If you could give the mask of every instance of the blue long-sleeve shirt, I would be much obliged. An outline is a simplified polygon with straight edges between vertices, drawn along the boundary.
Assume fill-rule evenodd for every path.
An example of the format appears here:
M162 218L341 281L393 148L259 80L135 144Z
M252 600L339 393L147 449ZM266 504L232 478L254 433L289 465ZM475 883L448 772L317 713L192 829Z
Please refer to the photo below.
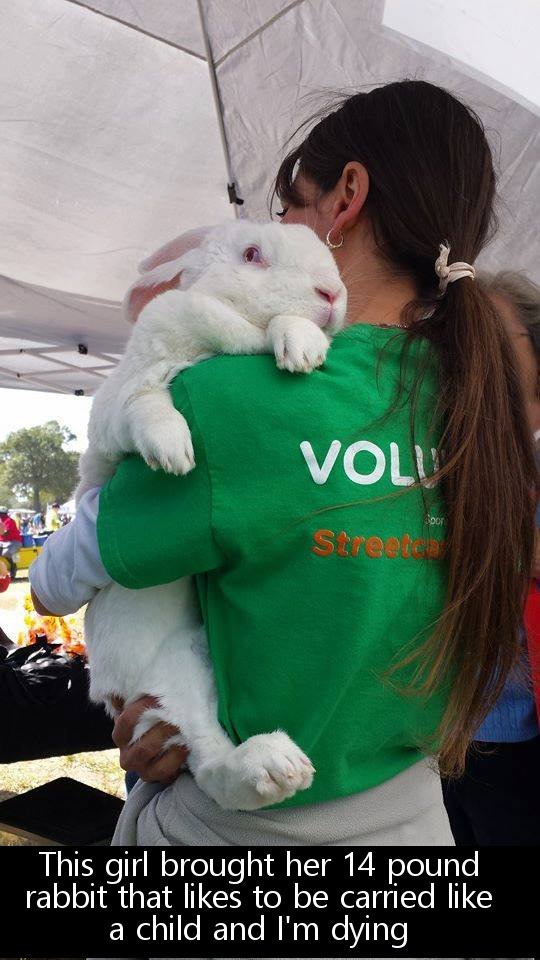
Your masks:
M521 633L523 650L520 668L515 674L509 677L498 701L486 717L476 733L475 740L487 742L520 742L532 739L540 735L540 727L538 721L532 683L530 664L527 651L527 641L523 627ZM536 528L540 529L540 503L536 511Z
M537 718L535 701L532 687L530 666L527 651L525 634L522 630L523 652L520 670L508 678L500 698L480 726L474 740L488 742L519 742L532 739L540 734L540 729Z

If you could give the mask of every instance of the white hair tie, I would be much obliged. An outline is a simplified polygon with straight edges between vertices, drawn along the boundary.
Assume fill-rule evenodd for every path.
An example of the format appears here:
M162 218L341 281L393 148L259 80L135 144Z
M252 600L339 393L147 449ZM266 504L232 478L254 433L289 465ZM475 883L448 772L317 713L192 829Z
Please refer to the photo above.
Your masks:
M476 275L475 267L465 262L456 262L449 265L448 260L450 249L449 242L445 241L439 245L439 256L435 262L435 271L439 279L439 291L442 296L445 292L448 284L464 277L469 277L474 280Z

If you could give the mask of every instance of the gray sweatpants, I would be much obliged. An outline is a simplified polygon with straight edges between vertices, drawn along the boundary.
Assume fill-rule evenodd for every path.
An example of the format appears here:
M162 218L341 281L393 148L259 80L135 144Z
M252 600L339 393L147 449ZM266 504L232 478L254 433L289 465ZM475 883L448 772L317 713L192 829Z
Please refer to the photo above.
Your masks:
M113 845L232 846L298 845L423 846L454 846L453 840L443 802L439 778L426 760L422 760L384 783L356 795L328 802L280 810L224 811L199 789L190 774L183 774L171 785L163 789L158 785L139 782L129 794L114 836Z

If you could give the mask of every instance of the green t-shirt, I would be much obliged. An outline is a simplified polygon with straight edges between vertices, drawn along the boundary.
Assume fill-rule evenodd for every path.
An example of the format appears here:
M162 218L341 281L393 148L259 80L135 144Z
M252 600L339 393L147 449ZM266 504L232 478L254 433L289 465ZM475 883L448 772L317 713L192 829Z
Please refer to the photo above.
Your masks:
M317 771L312 788L283 803L283 807L323 801L359 792L390 778L421 758L421 745L438 728L443 698L441 693L427 701L404 695L382 675L415 642L425 639L441 611L445 593L444 514L438 489L410 489L411 478L432 473L437 436L428 432L437 396L436 369L429 368L418 403L415 452L411 440L409 398L384 419L395 397L404 333L360 324L336 336L324 367L307 376L278 371L272 356L213 358L184 371L171 386L173 399L192 429L197 467L184 478L150 470L138 456L127 456L101 494L97 533L103 562L113 579L129 588L144 588L195 573L217 683L220 721L235 742L278 728L286 730L312 760ZM424 355L425 343L415 341L407 381Z

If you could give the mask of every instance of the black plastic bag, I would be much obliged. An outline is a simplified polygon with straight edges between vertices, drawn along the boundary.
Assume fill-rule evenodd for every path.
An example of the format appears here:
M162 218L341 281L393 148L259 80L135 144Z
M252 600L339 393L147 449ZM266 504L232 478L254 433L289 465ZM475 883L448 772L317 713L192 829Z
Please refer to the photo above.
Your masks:
M0 764L110 748L114 746L111 739L112 724L102 707L91 704L88 698L88 669L83 657L60 654L57 647L40 638L36 643L9 651L0 646Z

